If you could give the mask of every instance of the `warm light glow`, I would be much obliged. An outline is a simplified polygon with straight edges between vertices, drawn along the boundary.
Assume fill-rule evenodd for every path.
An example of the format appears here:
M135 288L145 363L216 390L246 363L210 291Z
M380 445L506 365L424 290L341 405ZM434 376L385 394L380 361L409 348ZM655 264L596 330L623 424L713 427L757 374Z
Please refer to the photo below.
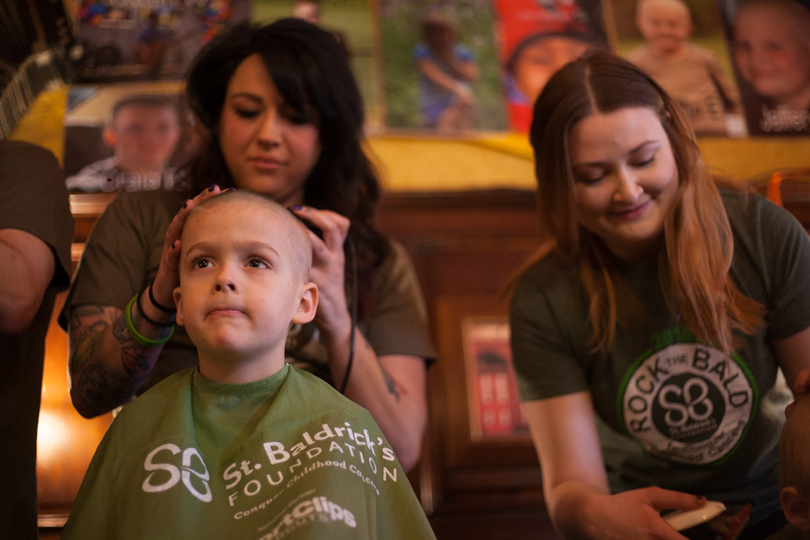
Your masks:
M69 436L69 429L66 423L59 414L51 411L43 410L40 412L37 443L37 460L39 465L46 467L57 457L60 451L65 446L65 442Z

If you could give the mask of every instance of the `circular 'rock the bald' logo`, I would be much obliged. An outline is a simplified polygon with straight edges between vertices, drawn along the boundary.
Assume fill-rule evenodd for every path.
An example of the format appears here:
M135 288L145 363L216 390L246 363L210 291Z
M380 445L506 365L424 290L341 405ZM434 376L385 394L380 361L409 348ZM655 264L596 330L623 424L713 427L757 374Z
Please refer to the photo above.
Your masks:
M756 391L747 373L736 361L727 359L719 350L699 344L680 343L668 347L643 360L635 366L620 397L624 425L631 436L638 440L649 453L677 462L695 465L704 465L717 462L732 454L745 434L755 406Z

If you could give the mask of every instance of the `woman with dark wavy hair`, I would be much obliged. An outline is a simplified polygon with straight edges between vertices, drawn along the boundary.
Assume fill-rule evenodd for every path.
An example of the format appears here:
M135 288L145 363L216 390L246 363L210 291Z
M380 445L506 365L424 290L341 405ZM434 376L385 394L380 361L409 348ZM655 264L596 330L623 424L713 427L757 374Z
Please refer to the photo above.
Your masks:
M540 223L547 240L521 273L513 291L510 320L513 354L522 399L542 468L546 500L554 524L566 538L685 538L660 516L661 510L695 510L712 498L733 512L751 504L750 520L741 538L764 538L784 523L778 498L777 443L783 419L781 412L790 396L779 369L792 384L801 370L810 366L810 242L804 229L788 212L753 194L718 188L702 160L692 130L679 107L652 79L631 64L609 53L595 52L567 65L550 80L535 104L530 139L535 151Z
M186 80L186 97L200 127L199 149L186 170L195 196L162 192L131 193L118 196L99 220L87 244L75 281L59 321L70 333L71 398L78 411L88 417L114 409L175 371L195 364L196 352L181 328L174 328L172 292L178 283L177 266L180 233L186 216L196 204L232 186L266 194L313 227L313 279L319 287L320 300L315 323L291 329L287 349L289 361L319 374L370 411L393 446L406 471L418 460L426 418L425 369L434 354L428 337L424 306L413 269L403 247L376 231L373 220L380 193L377 176L363 149L363 103L345 56L332 34L300 20L285 19L266 26L240 25L216 37L196 56ZM134 339L124 324L124 310L134 294L139 301L130 304L131 319L141 339Z

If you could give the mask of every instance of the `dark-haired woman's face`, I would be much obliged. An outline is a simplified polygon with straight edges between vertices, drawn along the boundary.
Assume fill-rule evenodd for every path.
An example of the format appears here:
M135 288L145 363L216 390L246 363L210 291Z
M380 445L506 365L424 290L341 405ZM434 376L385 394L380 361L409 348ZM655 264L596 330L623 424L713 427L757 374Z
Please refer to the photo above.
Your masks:
M272 80L260 56L252 54L239 65L229 83L220 119L218 134L221 151L236 186L267 195L283 205L303 204L303 191L306 180L318 161L321 152L317 114L314 109L307 119L298 117L296 111L287 105Z

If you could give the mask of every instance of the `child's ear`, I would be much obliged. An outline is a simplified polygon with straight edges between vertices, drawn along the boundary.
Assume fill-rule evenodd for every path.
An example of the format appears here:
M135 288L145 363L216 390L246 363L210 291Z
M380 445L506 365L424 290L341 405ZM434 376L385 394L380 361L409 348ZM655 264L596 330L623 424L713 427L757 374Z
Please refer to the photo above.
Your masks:
M176 324L180 326L184 326L184 322L182 305L182 301L180 287L176 287L173 291L173 296L175 304L177 310L176 319Z
M304 324L313 320L317 311L318 299L318 286L313 282L308 282L302 286L301 297L297 308L292 318L292 322L298 324Z
M810 502L802 496L795 487L789 486L782 489L780 493L780 501L785 515L789 523L798 529L804 531L810 530Z
M106 146L107 146L111 149L115 149L117 142L117 136L114 130L107 127L103 131L102 138Z

